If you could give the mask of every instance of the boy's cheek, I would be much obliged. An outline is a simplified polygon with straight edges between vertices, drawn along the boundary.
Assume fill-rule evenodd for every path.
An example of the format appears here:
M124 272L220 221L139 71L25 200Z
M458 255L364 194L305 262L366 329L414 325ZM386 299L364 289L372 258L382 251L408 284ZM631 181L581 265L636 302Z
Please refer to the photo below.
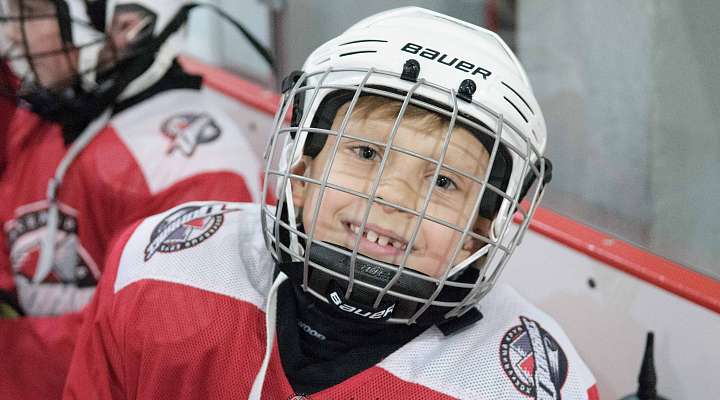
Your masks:
M336 171L328 177L328 182L338 186L362 193L367 195L372 187L372 179L363 176L356 171L353 174L345 171ZM360 197L350 194L347 195L359 198Z

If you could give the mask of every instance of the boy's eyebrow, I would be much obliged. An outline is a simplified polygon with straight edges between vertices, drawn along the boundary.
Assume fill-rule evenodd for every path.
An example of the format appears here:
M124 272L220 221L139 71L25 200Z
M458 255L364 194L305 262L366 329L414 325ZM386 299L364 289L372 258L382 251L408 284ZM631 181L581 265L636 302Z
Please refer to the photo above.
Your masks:
M450 165L463 172L473 175L476 173L478 164L483 164L483 172L487 167L488 158L484 157L480 154L475 153L462 146L451 142L445 157L443 164ZM451 149L463 153L458 161L454 156L457 152L450 152ZM437 155L439 159L439 153Z

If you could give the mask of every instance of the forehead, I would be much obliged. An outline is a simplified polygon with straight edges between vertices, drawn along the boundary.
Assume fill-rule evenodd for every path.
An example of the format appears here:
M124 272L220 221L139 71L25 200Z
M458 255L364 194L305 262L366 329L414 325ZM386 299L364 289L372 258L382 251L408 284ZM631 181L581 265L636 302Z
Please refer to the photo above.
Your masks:
M421 108L409 105L404 114L392 143L392 147L410 151L435 160L439 159L449 131L450 122L449 118ZM371 141L384 146L388 144L399 114L401 106L401 102L372 100L365 103L359 100L348 121L345 134ZM445 155L444 162L471 174L477 173L477 165L485 166L489 158L488 150L471 131L459 124L454 124ZM347 103L338 109L331 130L338 131L349 107Z
M15 18L22 17L30 21L43 21L49 17L54 18L57 13L57 9L54 2L47 0L0 0L0 16Z
M30 7L42 7L47 9L54 8L55 4L53 1L47 0L0 0L0 4L5 8L17 9L21 6Z

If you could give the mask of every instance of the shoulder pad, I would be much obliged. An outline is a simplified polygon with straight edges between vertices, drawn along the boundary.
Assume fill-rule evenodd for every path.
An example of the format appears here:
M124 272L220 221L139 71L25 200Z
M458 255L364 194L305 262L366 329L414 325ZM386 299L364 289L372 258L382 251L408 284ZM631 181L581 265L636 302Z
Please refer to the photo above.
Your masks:
M564 332L554 320L518 295L514 290L504 285L497 285L489 295L482 300L479 306L484 318L469 328L449 336L444 336L438 329L433 327L381 362L379 366L405 380L423 385L456 398L473 399L522 397L539 398L587 399L588 391L593 390L595 379ZM537 390L546 392L536 397Z
M149 279L190 286L250 302L261 308L272 280L274 263L265 247L260 224L260 209L258 205L245 203L192 202L183 204L163 213L150 217L141 222L124 247L120 259L114 289L116 293L132 283Z
M227 171L242 175L253 193L260 193L258 181L261 171L261 164L248 139L248 134L229 116L223 111L223 107L205 90L181 90L168 91L155 96L114 116L110 123L118 136L137 162L151 193L157 193L180 181L201 173Z

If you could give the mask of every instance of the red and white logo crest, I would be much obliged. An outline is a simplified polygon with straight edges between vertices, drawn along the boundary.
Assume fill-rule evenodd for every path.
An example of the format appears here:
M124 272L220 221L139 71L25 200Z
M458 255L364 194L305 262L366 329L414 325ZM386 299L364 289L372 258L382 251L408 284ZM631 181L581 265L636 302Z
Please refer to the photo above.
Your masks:
M568 372L568 361L564 352L555 339L535 321L521 316L521 324L513 327L507 331L501 341L500 348L500 361L504 371L517 390L531 398L541 400L561 400L561 389L565 382Z
M162 133L172 141L166 153L170 154L177 150L187 157L191 157L199 145L211 142L215 140L221 135L222 131L218 125L209 114L204 113L194 114L193 113L175 115L164 122L161 129Z

